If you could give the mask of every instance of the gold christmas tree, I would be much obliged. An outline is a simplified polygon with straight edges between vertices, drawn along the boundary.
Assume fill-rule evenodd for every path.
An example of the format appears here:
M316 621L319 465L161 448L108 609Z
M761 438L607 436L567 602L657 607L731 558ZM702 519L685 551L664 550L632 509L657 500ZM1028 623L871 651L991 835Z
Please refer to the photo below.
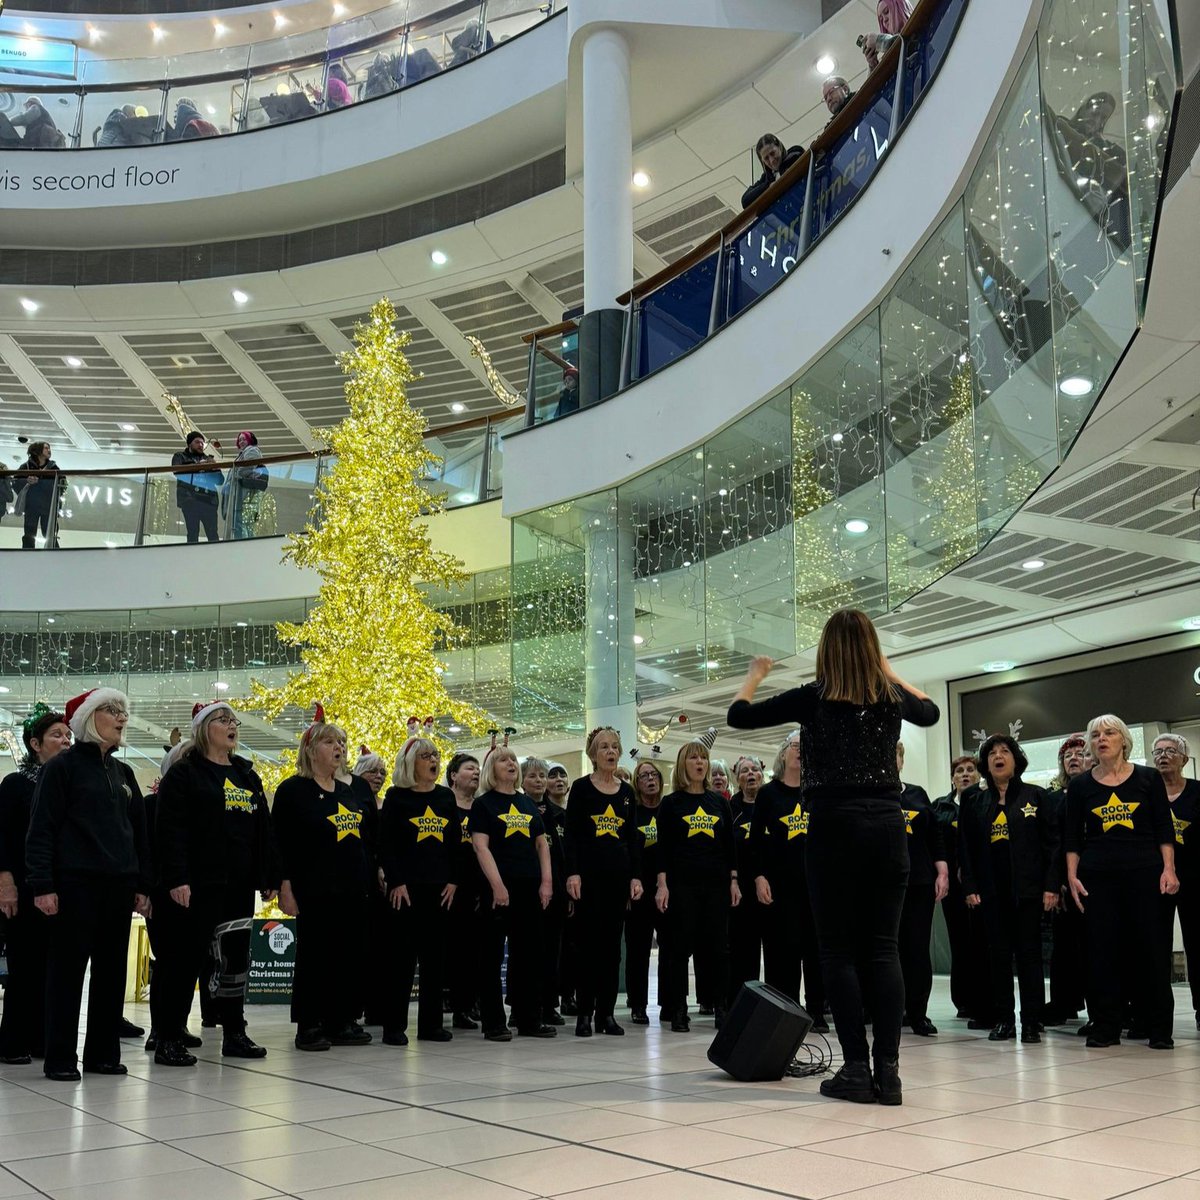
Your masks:
M303 624L278 623L280 641L300 648L302 667L277 688L255 681L245 707L275 720L288 705L308 711L321 702L327 720L347 730L351 752L363 743L390 763L405 739L409 716L443 718L480 732L490 723L482 710L452 698L443 684L435 646L454 647L463 637L451 619L428 605L422 583L445 587L467 579L460 560L433 548L424 516L441 508L441 500L421 483L441 461L424 443L425 418L408 404L406 387L416 376L403 351L411 338L395 329L396 312L386 297L374 304L368 321L355 327L355 348L340 356L349 414L335 429L314 431L332 448L333 464L321 477L308 525L285 544L284 557L319 574L322 582L315 602ZM294 768L294 754L287 750L278 769L265 765L264 780L270 788Z

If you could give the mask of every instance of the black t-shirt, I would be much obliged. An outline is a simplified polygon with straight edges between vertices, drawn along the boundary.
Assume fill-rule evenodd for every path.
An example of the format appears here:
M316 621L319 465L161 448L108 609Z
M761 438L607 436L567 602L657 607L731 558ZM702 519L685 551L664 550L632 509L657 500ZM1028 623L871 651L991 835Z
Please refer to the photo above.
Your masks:
M950 891L954 892L958 885L958 857L957 850L959 815L959 807L957 793L953 791L947 795L932 801L933 814L940 826L949 875Z
M25 903L25 846L36 782L37 768L28 771L23 768L0 779L0 871L8 871L13 875L15 884L22 892L21 903Z
M803 805L802 787L791 787L777 777L761 788L752 811L751 845L753 853L753 876L764 875L773 890L792 890L805 887L805 853L810 815Z
M387 791L379 819L380 839L380 857L389 890L412 884L429 885L441 888L450 882L457 882L455 854L460 835L458 810L453 791L442 785L435 785L431 790L419 792L410 788L392 787Z
M915 785L903 784L901 807L904 813L906 825L906 838L910 863L909 886L932 886L936 879L936 862L946 860L941 827L935 817L930 800L924 789Z
M1200 826L1196 825L1200 817L1200 780L1185 780L1183 792L1170 804L1170 813L1175 836L1175 854L1176 872L1181 881L1195 870L1197 857L1200 853Z
M555 894L565 896L565 883L567 875L565 855L565 830L566 812L543 797L542 801L535 801L535 805L542 817L545 836L550 853L552 882Z
M535 843L545 832L543 820L534 803L523 793L506 794L491 790L477 797L470 813L470 831L473 836L482 834L488 836L488 845L502 880L506 884L511 880L541 880L541 869Z
M272 817L282 863L282 878L289 880L302 904L304 895L365 895L371 892L374 872L373 857L367 840L364 813L359 801L349 786L335 779L332 791L324 791L314 779L292 776L282 782L276 792L272 809Z
M1081 854L1080 866L1090 870L1123 870L1162 865L1161 845L1177 843L1163 780L1155 769L1134 764L1130 777L1115 787L1098 783L1090 770L1070 780L1067 791L1066 851Z
M218 764L203 760L197 764L201 770L209 771L218 776L224 803L223 827L225 835L224 851L227 857L227 878L233 883L253 887L260 873L257 868L256 793L244 786L245 781L239 769L230 764Z
M739 791L731 801L735 858L741 890L749 897L754 896L753 882L755 875L755 859L752 843L752 821L757 802L747 802Z
M650 808L642 804L638 805L635 819L638 836L640 840L640 871L644 890L652 894L656 888L657 874L661 868L660 864L661 860L658 841L658 819L661 809L661 803Z
M662 802L658 819L660 869L666 873L668 888L680 883L697 884L729 883L731 874L736 868L735 846L729 802L716 792L693 793L676 791L667 795Z
M464 903L467 892L474 896L486 889L486 882L482 874L470 835L470 825L471 807L464 808L458 805L456 797L455 803L458 815L456 848L458 889L455 904Z
M637 831L635 825L636 803L633 791L627 783L620 781L617 792L608 795L596 788L589 775L575 780L571 787L566 808L565 845L567 875L600 872L619 875L630 880L636 875L634 865L637 848Z

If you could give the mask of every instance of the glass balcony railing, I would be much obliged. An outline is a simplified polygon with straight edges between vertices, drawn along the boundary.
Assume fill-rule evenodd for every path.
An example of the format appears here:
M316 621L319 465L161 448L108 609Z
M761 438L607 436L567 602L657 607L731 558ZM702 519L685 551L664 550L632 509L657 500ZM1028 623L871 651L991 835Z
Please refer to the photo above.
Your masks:
M90 60L83 63L75 81L54 83L8 81L15 71L0 70L0 150L25 148L58 149L130 147L240 133L322 114L385 96L466 63L544 21L566 6L563 0L400 0L377 12L310 33L148 60Z
M261 471L218 458L207 468L161 466L92 472L84 471L35 472L25 469L0 472L0 549L33 549L112 548L177 543L192 540L235 540L283 536L300 532L314 514L314 500L320 480L336 460L328 451L255 460ZM523 424L521 412L496 414L429 431L425 440L442 461L435 474L423 482L448 510L499 497L503 478L502 436Z

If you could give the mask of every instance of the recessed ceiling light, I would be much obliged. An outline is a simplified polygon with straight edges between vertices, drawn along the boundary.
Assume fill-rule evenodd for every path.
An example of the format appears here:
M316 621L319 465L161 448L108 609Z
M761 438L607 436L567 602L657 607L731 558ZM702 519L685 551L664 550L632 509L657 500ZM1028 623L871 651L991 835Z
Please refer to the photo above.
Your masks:
M150 24L153 40L156 43L162 40L166 35L166 30L156 24Z
M466 411L466 405L461 402L454 402L451 406L451 413L460 414Z
M817 60L815 65L818 74L824 77L831 75L836 71L837 65L836 59L831 54L823 54Z
M859 518L851 518L845 522L844 527L847 533L854 535L860 535L866 533L870 528L869 524L866 520Z
M1043 569L1046 565L1044 560L1037 558L1032 558L1021 562L1021 569L1028 571L1037 571Z
M46 618L47 623L51 624L55 623L55 619L52 615Z
M232 297L237 304L241 305L247 303L250 297L247 293L240 289L233 289L232 293Z
M8 694L11 689L6 686L0 685L0 694Z
M831 440L835 443L841 443L844 439L844 435L840 432L836 432L832 435Z
M103 35L101 30L89 23L86 27L90 42L94 44L101 40Z
M22 297L19 302L24 311L31 314L36 313L41 307L38 302L30 298Z
M219 20L214 20L213 23L214 35L219 38L229 32L228 27Z
M455 724L448 726L448 731L451 733L456 733L461 732L461 726Z
M173 364L178 368L183 369L197 366L194 356L187 354L181 355L171 355L169 356Z
M114 541L109 540L105 540L104 544L106 548L117 548L118 544Z
M335 2L332 7L332 13L335 18L340 18L346 14L347 10L344 4L337 2Z
M1184 621L1184 627L1188 629L1200 629L1200 616L1196 616L1188 619Z
M633 173L632 180L634 187L643 190L649 187L652 181L649 173L644 170L639 169Z
M1007 671L1013 669L1017 664L1011 660L995 660L983 663L982 667L983 670L991 673Z
M640 645L644 644L644 638L640 635L634 634L633 641L634 645Z
M703 460L703 451L698 450L694 456L696 460Z
M467 504L476 502L478 498L477 494L469 492L461 492L456 495L455 499L460 503Z
M244 628L248 627L248 623L245 621L238 621L235 623L237 628Z
M210 105L206 105L206 110L209 115L216 115L217 111L214 105L208 104Z
M226 682L221 681L217 681L214 685L215 690L223 692L229 690L230 685Z
M718 490L718 494L720 497L724 497L728 495L727 489L723 488Z
M279 12L273 13L274 25L276 29L280 29L289 24L288 18Z
M122 432L140 432L139 427L136 423L126 422L121 422L118 427Z
M434 265L440 266L445 265L448 261L448 255L440 249L436 249L431 252L430 258Z
M74 355L68 355L63 358L64 363L70 367L75 368L80 368L84 366L84 360Z
M1072 375L1061 380L1058 385L1060 392L1070 397L1081 397L1090 394L1094 387L1094 382L1089 378L1079 375Z
M704 664L705 668L711 670L719 668L719 662L715 660L707 660Z

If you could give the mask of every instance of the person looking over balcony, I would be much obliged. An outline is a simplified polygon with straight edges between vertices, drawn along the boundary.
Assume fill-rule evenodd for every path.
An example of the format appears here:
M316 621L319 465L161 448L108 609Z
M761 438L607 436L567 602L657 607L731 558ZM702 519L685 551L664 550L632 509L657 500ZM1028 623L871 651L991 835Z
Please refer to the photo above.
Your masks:
M186 539L189 544L198 543L201 526L209 542L220 541L217 528L219 491L222 485L223 475L218 469L176 473L176 503L183 515L186 531ZM177 452L172 457L172 466L188 466L214 462L213 456L204 453L205 437L198 430L187 433L185 449Z
M121 107L113 109L108 115L95 136L95 145L100 147L115 146L126 146L130 144L125 127L127 119L136 117L136 107L130 104Z
M262 497L269 484L269 471L261 464L262 455L257 438L252 431L246 430L237 435L238 454L221 491L221 506L233 538L239 540L254 537L262 503Z
M25 148L63 148L66 144L65 136L58 128L47 110L37 98L31 97L26 100L23 111L9 120L12 127L25 129L21 145Z
M22 549L34 549L39 528L48 548L58 549L57 529L51 542L49 529L51 513L66 487L66 477L41 474L30 474L13 482L13 490L17 495L17 509L24 512ZM60 469L51 457L51 448L49 442L33 442L29 448L29 457L23 468L29 472L56 472Z
M766 132L758 140L755 151L763 171L758 180L742 194L742 208L747 208L773 184L787 170L802 157L805 148L799 145L786 148L776 135Z
M846 79L835 75L827 78L822 85L822 97L831 115L831 121L838 115L855 94L850 88Z
M166 129L165 141L188 140L196 138L218 136L219 130L202 116L196 103L192 98L182 97L177 101L174 116L174 123Z
M562 385L554 418L556 419L579 409L579 374L578 369L572 366L564 369Z
M906 0L878 0L877 13L879 32L862 36L856 41L867 60L870 70L874 71L890 47L899 37L904 25L911 15L911 4Z

